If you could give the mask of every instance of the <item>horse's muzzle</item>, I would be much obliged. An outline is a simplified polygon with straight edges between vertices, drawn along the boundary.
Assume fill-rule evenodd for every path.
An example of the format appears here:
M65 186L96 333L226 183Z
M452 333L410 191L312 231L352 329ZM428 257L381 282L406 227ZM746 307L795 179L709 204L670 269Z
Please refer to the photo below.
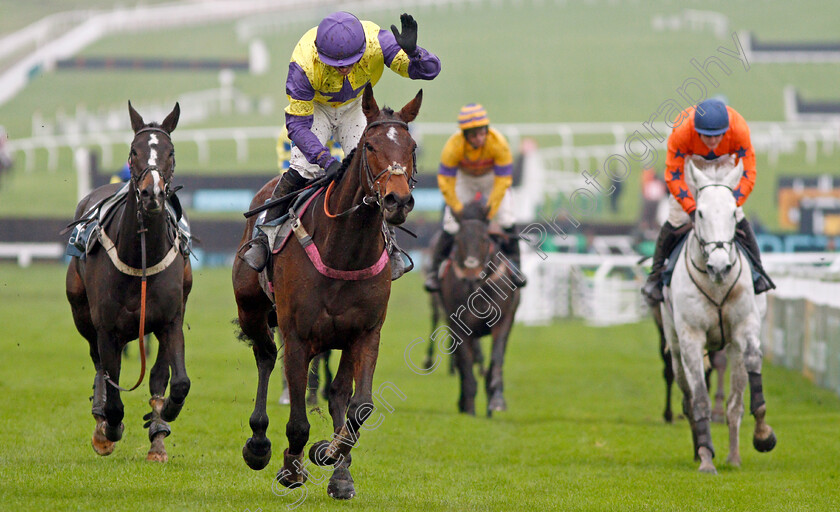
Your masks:
M403 195L399 195L393 192L387 194L383 200L382 204L385 218L388 223L394 225L398 225L404 223L408 214L412 211L415 201L412 194Z
M142 207L144 210L150 213L159 213L162 211L164 203L164 196L162 193L156 194L147 188L140 191L140 199Z

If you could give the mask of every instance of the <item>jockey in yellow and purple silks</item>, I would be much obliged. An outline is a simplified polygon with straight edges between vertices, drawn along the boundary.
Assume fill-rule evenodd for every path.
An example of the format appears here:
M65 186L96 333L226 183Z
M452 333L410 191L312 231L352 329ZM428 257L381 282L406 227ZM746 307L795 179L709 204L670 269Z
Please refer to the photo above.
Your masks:
M307 180L322 175L335 176L341 165L326 146L330 137L348 151L356 147L367 124L361 105L361 96L367 84L376 85L386 66L399 75L413 79L431 80L439 74L441 67L438 57L417 45L417 24L411 15L401 14L401 32L392 24L390 32L369 21L361 21L348 12L336 12L323 19L318 26L307 31L298 42L292 54L286 84L286 92L290 103L285 110L286 127L292 144L289 170L284 173L273 194L274 198L285 196L303 187ZM242 257L253 268L260 271L265 265L268 253L265 236L251 241L251 247ZM391 254L392 278L400 277L405 266L398 252ZM289 206L278 206L268 210L264 222L279 217Z
M442 151L438 177L438 185L446 204L443 222L443 230L433 249L432 263L428 268L425 285L427 291L437 291L440 287L438 272L441 263L448 255L459 227L455 214L460 213L464 203L479 194L488 198L488 218L496 221L508 235L507 241L502 244L502 251L518 269L520 262L519 241L514 229L514 218L510 188L512 182L513 158L507 141L501 133L490 127L486 110L479 104L468 104L461 109L458 118L460 130L449 138ZM513 281L518 286L524 286L525 282L520 273L514 272Z

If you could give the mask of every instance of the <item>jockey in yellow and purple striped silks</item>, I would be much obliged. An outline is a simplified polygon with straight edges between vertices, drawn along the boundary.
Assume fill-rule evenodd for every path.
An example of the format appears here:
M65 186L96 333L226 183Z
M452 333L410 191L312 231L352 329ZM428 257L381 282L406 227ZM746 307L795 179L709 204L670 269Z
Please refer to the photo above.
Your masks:
M502 251L515 266L519 267L520 257L518 238L515 232L512 198L509 190L512 184L513 157L507 140L500 132L492 128L486 111L481 104L471 103L461 108L458 118L460 130L449 138L442 151L438 177L438 185L446 204L443 222L443 232L435 245L425 285L427 290L432 291L439 289L438 266L448 255L459 227L455 214L461 213L463 202L470 200L478 194L488 199L488 219L496 221L508 235L508 240L502 244ZM525 279L513 280L519 286L525 286Z
M431 80L439 74L441 67L438 57L417 45L417 23L411 15L401 14L401 32L393 24L390 31L382 29L373 22L360 20L349 12L336 12L329 15L303 35L292 52L286 83L286 93L290 103L285 110L285 122L291 145L289 169L284 172L273 193L272 198L284 197L302 188L309 179L322 176L336 176L341 164L326 146L331 138L348 152L357 146L367 124L361 105L361 97L366 85L376 85L386 66L399 75L413 79ZM250 247L242 256L248 265L259 272L264 268L268 257L267 236L258 236L249 243ZM402 275L405 265L397 252L392 252L392 280ZM280 216L288 206L281 205L268 210L262 222L268 222ZM388 231L393 238L393 226Z

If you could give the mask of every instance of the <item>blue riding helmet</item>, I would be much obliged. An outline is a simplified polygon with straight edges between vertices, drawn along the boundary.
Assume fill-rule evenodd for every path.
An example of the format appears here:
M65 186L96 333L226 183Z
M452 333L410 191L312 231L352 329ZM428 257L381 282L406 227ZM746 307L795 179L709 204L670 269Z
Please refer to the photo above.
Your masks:
M694 120L695 130L700 134L708 136L716 136L725 133L729 127L729 118L727 109L724 103L716 99L709 99L698 104L695 111Z
M362 57L366 47L366 38L362 24L355 16L347 12L336 12L323 19L317 27L315 43L320 60L333 67L344 67L357 63Z

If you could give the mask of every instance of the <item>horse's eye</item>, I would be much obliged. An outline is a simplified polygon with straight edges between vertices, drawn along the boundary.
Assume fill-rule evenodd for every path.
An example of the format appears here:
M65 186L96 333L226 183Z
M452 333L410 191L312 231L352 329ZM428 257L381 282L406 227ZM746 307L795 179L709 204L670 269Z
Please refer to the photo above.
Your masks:
M131 148L130 152L130 156L135 157L137 156L137 153L135 149L133 148Z
M366 142L365 145L365 149L372 152L375 152L375 149L370 143Z
M703 216L702 212L698 210L697 216L698 215L702 220Z

